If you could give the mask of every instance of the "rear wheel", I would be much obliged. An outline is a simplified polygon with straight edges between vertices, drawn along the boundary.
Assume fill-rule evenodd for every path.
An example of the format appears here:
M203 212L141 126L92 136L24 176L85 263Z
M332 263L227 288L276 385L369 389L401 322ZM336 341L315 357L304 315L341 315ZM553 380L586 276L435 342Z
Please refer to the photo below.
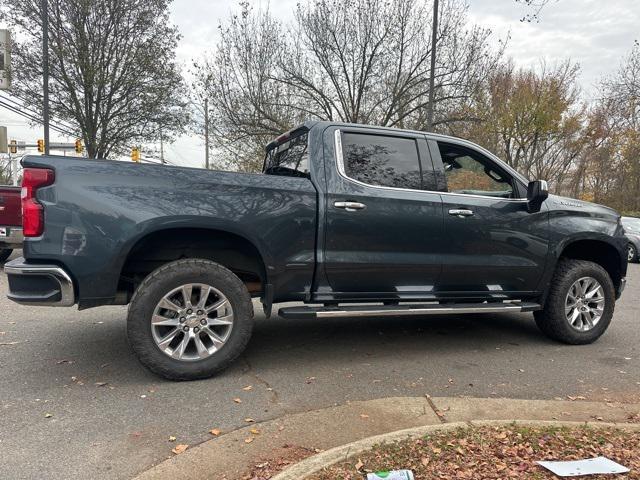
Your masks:
M140 284L130 303L127 327L129 342L140 361L154 373L172 380L189 380L209 377L225 368L243 352L250 338L253 325L253 308L249 293L241 280L225 267L207 260L189 259L172 262L154 271Z
M598 264L583 260L561 259L557 266L544 309L534 313L535 319L539 328L549 337L568 344L586 344L594 342L606 331L612 319L615 303L615 293L613 283L607 272Z
M4 263L10 256L13 250L11 249L0 249L0 263Z
M628 245L628 262L633 263L637 262L638 260L638 253L636 248L634 244L630 243Z

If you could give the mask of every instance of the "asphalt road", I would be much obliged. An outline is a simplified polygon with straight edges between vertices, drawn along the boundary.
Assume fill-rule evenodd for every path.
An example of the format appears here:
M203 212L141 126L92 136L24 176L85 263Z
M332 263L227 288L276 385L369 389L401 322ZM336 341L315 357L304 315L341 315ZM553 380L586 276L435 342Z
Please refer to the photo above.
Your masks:
M127 478L172 455L169 436L177 436L177 443L195 444L209 439L208 429L230 430L244 425L247 416L259 421L354 400L406 395L498 397L548 399L582 396L589 400L640 401L640 317L638 310L640 295L640 266L631 264L627 287L608 332L594 345L571 347L549 341L539 333L530 314L517 314L296 321L289 321L276 317L267 321L260 312L248 350L234 366L216 378L197 382L171 383L153 376L138 364L127 344L124 307L103 307L80 312L74 309L20 307L6 300L6 276L0 273L0 478Z

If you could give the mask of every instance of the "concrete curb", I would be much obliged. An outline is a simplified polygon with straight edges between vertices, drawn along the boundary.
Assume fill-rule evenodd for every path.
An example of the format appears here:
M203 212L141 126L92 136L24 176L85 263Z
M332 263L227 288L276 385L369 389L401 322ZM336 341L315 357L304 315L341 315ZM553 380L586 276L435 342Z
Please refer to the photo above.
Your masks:
M274 478L302 478L296 469L320 458L321 468L344 458L345 450L335 450L348 446L346 456L357 454L356 447L365 450L377 442L408 438L408 435L423 435L429 431L444 430L462 426L507 424L520 417L521 424L546 425L572 425L619 426L633 416L640 414L640 404L618 404L582 401L532 400L498 398L422 397L392 397L353 402L321 409L289 414L240 428L195 445L182 454L173 456L138 474L135 480L208 480L212 478L241 479L256 463L286 455L286 446L302 447L311 450L318 449L325 452L291 466ZM337 451L337 456L329 460L324 456ZM257 427L261 433L255 436L249 431ZM245 443L246 437L252 437L251 443ZM280 476L293 471L293 476Z
M566 427L586 426L592 428L617 428L629 431L640 431L640 424L635 424L591 422L542 421L520 420L476 420L469 422L457 422L411 428L379 435L336 447L308 458L289 467L272 478L272 480L301 480L325 468L366 451L379 444L420 438L429 433L453 430L460 428L469 428L492 425L519 425L535 427L549 426Z

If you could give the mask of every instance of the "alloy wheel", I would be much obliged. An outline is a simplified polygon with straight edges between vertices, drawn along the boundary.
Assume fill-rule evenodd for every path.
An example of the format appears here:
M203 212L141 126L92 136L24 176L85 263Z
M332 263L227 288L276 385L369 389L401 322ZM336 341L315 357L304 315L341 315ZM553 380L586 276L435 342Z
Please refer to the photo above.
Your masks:
M574 282L568 291L565 302L565 310L566 318L572 328L579 331L584 332L591 330L596 326L602 317L604 311L605 303L604 289L600 283L593 277L582 277Z
M234 316L232 306L224 294L212 286L198 283L192 283L183 285L172 290L161 298L156 306L151 321L151 326L154 341L163 353L177 360L184 361L195 361L207 359L221 349L229 338L234 322Z

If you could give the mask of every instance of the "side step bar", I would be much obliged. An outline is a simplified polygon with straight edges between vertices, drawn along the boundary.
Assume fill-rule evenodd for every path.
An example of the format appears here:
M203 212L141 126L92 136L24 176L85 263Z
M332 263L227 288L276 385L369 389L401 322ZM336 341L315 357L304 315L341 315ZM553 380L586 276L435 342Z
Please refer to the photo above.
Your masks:
M524 312L531 312L542 308L540 304L529 302L515 302L511 303L466 303L395 305L386 306L378 305L368 305L321 307L299 306L279 308L279 315L288 319L305 319L347 317L368 317L421 315L479 313Z

